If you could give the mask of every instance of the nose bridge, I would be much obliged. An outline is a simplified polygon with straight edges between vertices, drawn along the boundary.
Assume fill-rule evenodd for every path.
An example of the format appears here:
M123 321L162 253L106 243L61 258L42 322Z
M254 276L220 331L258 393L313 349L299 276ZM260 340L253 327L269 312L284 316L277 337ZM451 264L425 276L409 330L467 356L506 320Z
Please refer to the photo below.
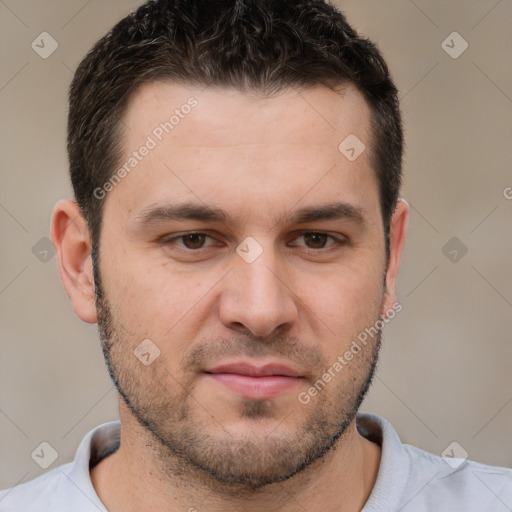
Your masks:
M252 263L248 263L243 261L238 264L240 268L238 274L243 285L242 289L249 300L251 299L263 302L275 300L281 294L283 285L277 269L275 256L268 253L272 251L268 250Z
M293 294L286 282L286 277L283 273L283 266L279 264L279 259L271 242L264 244L259 242L257 247L253 239L241 244L238 248L233 271L230 276L229 283L223 294L221 305L221 319L226 325L231 326L242 324L257 336L265 336L284 324L290 324L297 315Z

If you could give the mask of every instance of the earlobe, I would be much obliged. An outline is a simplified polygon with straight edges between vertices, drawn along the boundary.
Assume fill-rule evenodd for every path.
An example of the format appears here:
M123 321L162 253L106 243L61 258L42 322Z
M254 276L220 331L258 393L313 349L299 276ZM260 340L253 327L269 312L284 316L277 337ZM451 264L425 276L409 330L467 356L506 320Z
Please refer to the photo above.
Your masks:
M386 318L394 308L395 303L397 302L396 293L396 282L397 278L406 238L406 233L409 210L409 205L403 198L399 198L390 223L390 252L386 275L384 299L382 305L381 315Z
M91 256L92 247L87 224L77 204L70 200L62 200L57 203L53 211L51 227L51 236L56 252L62 282L75 312L79 318L88 323L97 323L93 272Z

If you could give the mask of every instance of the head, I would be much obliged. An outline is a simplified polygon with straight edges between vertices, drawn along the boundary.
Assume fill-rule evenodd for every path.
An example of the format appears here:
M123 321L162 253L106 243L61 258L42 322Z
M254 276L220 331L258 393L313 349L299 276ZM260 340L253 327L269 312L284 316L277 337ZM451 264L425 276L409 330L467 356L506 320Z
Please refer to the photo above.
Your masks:
M218 482L257 487L289 478L326 455L347 431L370 384L377 360L381 326L338 371L333 367L361 335L393 311L396 279L405 235L407 205L399 199L402 155L402 130L396 90L382 57L372 43L358 35L335 8L321 1L219 1L149 1L99 41L80 64L71 86L68 137L70 170L76 201L57 205L51 230L64 283L79 317L88 322L97 322L108 368L122 398L121 419L134 419L162 462L178 459ZM249 367L273 374L255 387L233 374ZM330 377L307 404L301 399L330 368ZM347 157L347 139L359 154L355 159Z

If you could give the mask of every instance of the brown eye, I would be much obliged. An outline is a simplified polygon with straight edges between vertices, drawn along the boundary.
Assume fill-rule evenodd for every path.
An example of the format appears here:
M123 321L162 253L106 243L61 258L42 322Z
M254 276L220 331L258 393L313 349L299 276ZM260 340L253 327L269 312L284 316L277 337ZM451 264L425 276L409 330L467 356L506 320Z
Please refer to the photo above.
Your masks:
M185 247L189 249L198 249L202 248L206 239L207 235L200 233L190 233L192 234L183 235L176 238L181 238Z
M339 236L334 235L324 232L318 232L304 231L299 233L290 245L298 248L310 255L318 256L322 256L342 248L343 246L347 245L348 241L344 235L339 234Z
M174 247L191 251L205 249L212 245L213 239L211 236L205 233L197 232L192 232L190 233L169 237L161 239L160 244L169 248ZM207 239L211 239L210 245L207 245Z
M328 239L330 236L324 233L306 233L302 235L308 247L314 249L320 249L325 247Z

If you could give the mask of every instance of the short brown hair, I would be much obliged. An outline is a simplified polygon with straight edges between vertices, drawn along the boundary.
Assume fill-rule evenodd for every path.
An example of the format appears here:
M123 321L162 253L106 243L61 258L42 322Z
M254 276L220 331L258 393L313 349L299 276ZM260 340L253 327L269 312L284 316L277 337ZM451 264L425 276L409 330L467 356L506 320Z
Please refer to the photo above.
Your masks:
M77 69L70 88L67 145L71 178L76 200L88 224L93 243L99 242L103 202L92 193L109 180L121 162L123 135L121 124L129 98L141 84L157 80L169 80L188 85L233 87L242 91L253 90L269 95L290 87L305 88L323 85L333 89L346 83L353 83L368 101L372 112L372 164L377 174L380 190L380 203L386 237L386 252L389 253L389 224L398 198L402 173L403 135L397 92L384 59L371 41L358 35L335 6L320 0L151 0L120 21L94 45Z

